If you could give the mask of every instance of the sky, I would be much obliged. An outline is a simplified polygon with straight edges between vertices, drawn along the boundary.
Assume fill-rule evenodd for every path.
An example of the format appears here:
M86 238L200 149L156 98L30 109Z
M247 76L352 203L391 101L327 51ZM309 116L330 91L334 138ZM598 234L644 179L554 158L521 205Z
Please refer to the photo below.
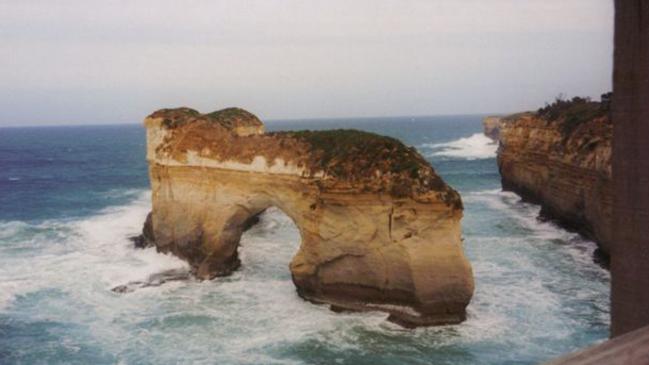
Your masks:
M560 94L597 97L611 88L613 20L613 0L257 0L177 0L98 1L84 0L0 0L0 126L75 124L137 123L154 110L166 107L188 106L206 112L237 105L254 113L263 120L278 119L504 113L535 109Z

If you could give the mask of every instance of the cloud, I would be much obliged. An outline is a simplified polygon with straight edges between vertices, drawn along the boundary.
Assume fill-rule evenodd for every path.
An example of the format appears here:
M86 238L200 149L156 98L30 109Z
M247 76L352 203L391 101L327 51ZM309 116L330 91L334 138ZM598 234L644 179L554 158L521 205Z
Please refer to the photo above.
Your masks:
M403 114L425 114L515 110L537 105L561 92L597 94L610 87L612 40L612 4L607 0L522 1L516 0L377 1L373 0L283 1L38 1L0 2L0 82L5 86L0 91L0 124L77 122L82 123L136 120L153 108L182 103L206 109L236 104L271 118ZM72 108L80 99L95 109ZM43 103L44 94L58 96Z

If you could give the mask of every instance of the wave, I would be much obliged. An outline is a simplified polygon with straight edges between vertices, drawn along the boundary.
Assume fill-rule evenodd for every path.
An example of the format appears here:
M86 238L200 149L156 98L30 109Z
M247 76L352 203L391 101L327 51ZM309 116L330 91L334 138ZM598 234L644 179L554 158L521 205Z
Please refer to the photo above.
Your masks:
M129 238L139 233L150 207L150 192L141 192L130 204L107 208L95 215L75 220L52 220L36 223L16 221L0 222L0 275L3 279L0 283L0 310L6 309L20 296L53 287L63 291L78 294L92 292L96 287L105 288L108 292L112 287L132 281L143 280L156 273L174 269L187 269L187 265L182 261L172 256L159 254L153 249L135 250Z
M242 235L240 248L241 268L231 276L210 281L176 281L119 294L110 291L114 286L148 278L152 274L174 269L187 270L186 264L175 257L157 253L155 249L135 250L128 237L138 233L150 207L150 192L141 192L129 204L108 208L96 215L74 220L53 220L34 224L27 222L0 222L0 314L40 323L59 323L67 341L76 346L99 344L102 351L116 355L109 360L94 363L167 363L174 362L259 364L312 363L314 358L337 359L355 358L356 354L388 353L391 363L417 362L423 358L436 363L461 363L476 359L461 355L487 346L495 350L479 357L486 363L501 363L503 352L535 364L547 358L547 334L566 342L589 327L580 320L606 322L605 286L596 274L589 282L582 266L568 263L546 267L552 239L568 239L570 234L536 220L538 207L523 203L514 194L488 190L465 194L467 220L466 243L476 276L476 293L468 309L469 320L459 325L405 330L385 320L382 313L334 313L325 306L312 304L299 298L292 282L288 264L299 246L300 234L291 219L277 208L267 209L259 223ZM500 214L506 224L530 229L519 234L499 229L483 234L484 225L476 226L475 219L485 219L487 223L498 223ZM584 253L569 246L552 247L563 256L572 251L588 268L593 266ZM42 362L58 359L54 351L63 345L55 338L46 344L54 350ZM22 345L24 333L16 333L6 339L16 348ZM603 319L593 318L591 306L602 307ZM356 363L375 363L381 359L370 359ZM554 351L568 349L552 343Z
M422 148L432 150L424 154L429 157L441 157L465 159L471 160L482 159L495 158L498 147L498 144L486 136L482 133L476 133L468 137L464 137L450 142L431 144L433 143L427 143L420 146Z
M470 229L465 231L465 247L472 263L476 280L476 294L467 310L478 326L488 319L498 323L491 331L501 330L507 334L513 327L532 333L538 328L546 328L556 338L568 339L575 335L575 330L586 323L604 328L609 325L607 292L610 279L610 273L593 262L593 254L597 244L550 222L539 219L540 206L522 201L518 195L498 189L490 189L463 194L468 222ZM583 323L583 317L565 315L567 311L574 311L576 307L588 313L589 319Z
M514 193L497 189L490 189L468 193L463 196L464 203L469 205L476 204L483 204L491 210L500 212L506 216L513 226L521 228L526 241L533 242L542 242L548 245L555 245L559 242L569 243L558 248L562 254L568 255L579 267L585 270L590 270L607 279L609 278L609 272L594 264L593 257L597 245L594 241L584 238L580 234L566 230L552 221L544 220L540 218L541 207L536 204L524 202L520 196Z

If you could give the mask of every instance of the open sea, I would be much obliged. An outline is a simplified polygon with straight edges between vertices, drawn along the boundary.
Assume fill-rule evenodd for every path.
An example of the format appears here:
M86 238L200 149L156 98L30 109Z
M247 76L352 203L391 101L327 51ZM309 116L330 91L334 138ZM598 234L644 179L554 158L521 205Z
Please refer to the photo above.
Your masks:
M495 159L497 146L481 134L481 116L436 116L432 117L273 121L266 122L267 130L356 128L393 136L418 149L444 179L461 193L466 208L463 223L464 248L473 266L477 288L464 323L459 325L408 330L386 321L382 313L334 313L326 307L305 302L296 295L287 266L299 243L299 233L291 220L276 208L265 212L260 223L243 235L241 246L242 267L233 276L207 281L174 281L117 295L111 288L171 269L188 270L184 263L174 257L156 253L155 249L136 250L128 238L139 233L150 206L144 131L142 125L0 128L0 364L308 364L395 365L418 364L536 364L607 338L609 322L609 274L591 260L596 245L537 217L540 207L522 202L515 194L502 192Z

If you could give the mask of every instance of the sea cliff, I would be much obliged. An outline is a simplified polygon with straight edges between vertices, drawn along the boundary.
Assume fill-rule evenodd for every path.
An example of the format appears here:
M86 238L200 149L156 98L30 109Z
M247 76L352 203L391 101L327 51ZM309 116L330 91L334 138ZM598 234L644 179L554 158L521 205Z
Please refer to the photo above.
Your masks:
M159 110L147 117L144 123L147 129L147 159L149 163L153 208L139 243L143 245L154 245L159 251L173 253L189 262L196 277L206 279L229 274L239 266L238 245L242 232L258 214L271 206L279 208L294 221L301 234L302 242L289 267L299 295L310 301L329 304L335 309L356 310L377 310L389 313L391 320L406 326L457 323L465 319L465 309L473 293L473 278L471 268L463 253L461 238L462 201L458 193L444 182L416 151L391 138L355 130L311 131L265 133L263 123L255 116L241 109L233 108L206 114L187 108Z
M608 114L608 98L605 94L602 102L594 102L587 99L558 100L535 112L521 113L498 118L494 117L484 119L485 134L500 141L497 159L503 189L518 193L525 200L540 204L542 217L553 219L562 225L596 241L605 257L612 251L612 181L611 158L612 124Z

